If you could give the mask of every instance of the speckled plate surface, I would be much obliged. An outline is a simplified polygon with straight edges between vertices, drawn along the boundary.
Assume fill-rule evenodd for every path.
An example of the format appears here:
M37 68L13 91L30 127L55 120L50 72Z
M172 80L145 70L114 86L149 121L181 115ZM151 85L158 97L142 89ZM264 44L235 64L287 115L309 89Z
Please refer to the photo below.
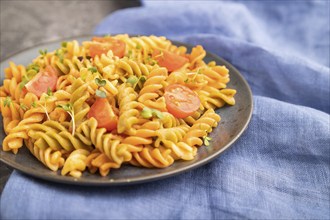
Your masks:
M221 121L218 126L210 135L213 138L210 146L202 146L198 149L198 153L194 160L188 161L176 161L172 166L162 169L150 169L135 167L128 165L124 165L119 169L112 169L110 173L107 177L102 177L97 174L91 174L86 171L79 179L68 176L61 176L60 171L54 172L47 168L40 162L24 147L20 149L17 156L10 152L3 152L1 146L1 161L15 169L32 176L55 182L79 185L123 185L146 182L160 179L172 176L201 166L211 161L220 155L226 149L232 145L241 135L246 128L251 118L253 105L252 95L248 84L242 76L231 64L219 57L208 52L205 59L207 61L215 60L218 65L224 65L229 69L231 80L227 87L238 90L235 96L236 105L232 106L226 106L215 111L221 115ZM18 64L28 65L32 59L38 55L38 50L48 48L48 51L52 51L59 47L61 41L56 41L35 46L18 53L5 60L0 63L1 73L1 85L4 78L4 68L8 67L8 62L12 61ZM5 136L3 129L2 117L1 119L0 134L1 144ZM81 42L92 38L90 36L73 38ZM183 45L190 49L190 45L185 44L173 41L177 45ZM64 39L66 41L73 39Z

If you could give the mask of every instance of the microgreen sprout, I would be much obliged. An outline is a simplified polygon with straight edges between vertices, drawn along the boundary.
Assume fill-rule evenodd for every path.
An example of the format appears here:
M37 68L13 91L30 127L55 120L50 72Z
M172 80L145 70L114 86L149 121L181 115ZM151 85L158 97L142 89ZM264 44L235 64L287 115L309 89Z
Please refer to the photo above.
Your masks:
M22 104L21 102L20 107L23 111L26 111L28 109L28 105L27 107L23 102Z
M95 95L101 98L106 98L107 97L105 92L97 89L95 93Z
M57 49L55 53L55 57L56 55L60 60L61 63L63 63L64 57L63 52L61 50Z
M3 102L3 106L6 107L7 105L9 108L12 101L11 98L7 96L5 100Z
M139 82L144 83L146 81L146 77L144 76L140 76L139 78Z
M150 109L146 107L142 110L141 115L142 117L148 119L152 117L152 113L151 109Z
M136 86L140 81L142 84L146 81L146 77L144 76L140 76L139 78L135 76L130 76L127 80L126 82L131 84L134 90Z
M29 64L27 67L26 71L29 72L31 70L35 70L33 71L39 72L40 68L38 64L37 64L31 63L33 64Z
M20 90L22 90L29 81L24 75L23 78L21 82L20 81L19 86Z
M102 87L106 85L106 80L103 80L99 78L95 78L95 82L98 86Z
M47 49L42 50L41 48L39 51L40 55L45 56L47 53L48 52Z
M47 105L46 101L53 95L52 91L48 86L46 96L45 98L44 105L39 104L40 107L44 109L42 110L44 110L48 120L50 120L50 119L47 109Z
M137 48L138 50L142 48L140 44L137 44L136 46L136 50Z
M209 146L210 144L210 142L208 142L212 140L212 138L207 136L206 134L204 137L203 135L203 141L205 146Z
M53 94L52 89L51 91L50 87L47 88L47 93L48 97L52 96Z
M33 102L32 102L31 106L35 108L37 105L35 101Z
M66 48L67 46L67 42L62 42L61 45L61 47Z
M96 67L91 67L87 69L93 73L99 72L98 71Z
M47 109L46 105L46 101L45 100L44 105L41 105L39 102L39 105L44 111L48 120L50 120L50 119Z
M58 48L55 52L55 56L59 56L60 54L60 52Z
M164 118L163 117L163 114L159 111L158 110L146 107L145 106L141 112L141 116L146 119L148 119L152 117L156 117L160 119Z
M163 114L159 111L157 110L153 110L152 114L158 118L161 119L163 118Z
M128 56L130 58L132 58L132 50L129 50L128 53L127 57Z
M195 80L197 76L197 75L202 74L201 69L198 69L198 70L194 75L192 78L192 81L196 81Z
M69 114L72 120L72 136L74 136L75 132L75 122L74 111L73 107L71 103L67 103L67 104L58 105L57 107L61 108Z
M127 80L126 82L131 84L133 86L138 82L138 78L135 76L130 76Z
M65 104L59 105L57 107L61 108L66 111L71 113L73 109L72 106L72 104L70 103L66 103L68 104L63 105Z
M155 60L150 56L149 56L145 59L145 63L149 64L153 66L153 65L157 64L157 61Z

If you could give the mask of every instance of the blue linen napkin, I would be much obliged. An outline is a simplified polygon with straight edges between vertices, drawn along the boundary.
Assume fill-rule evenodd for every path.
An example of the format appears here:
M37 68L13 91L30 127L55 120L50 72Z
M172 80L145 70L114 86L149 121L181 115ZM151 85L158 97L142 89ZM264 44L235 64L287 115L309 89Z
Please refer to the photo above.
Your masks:
M69 186L36 179L23 175L18 172L13 172L2 194L0 211L2 219L49 219L106 219L239 219L243 218L276 219L330 219L330 170L330 145L329 54L329 1L305 1L255 2L251 1L219 2L153 2L145 1L143 7L123 10L114 13L105 19L96 29L96 34L119 33L164 35L172 39L194 44L201 44L206 49L228 60L241 72L248 81L254 93L254 109L251 122L247 130L235 144L214 161L202 167L171 178L155 182L131 186L101 188Z

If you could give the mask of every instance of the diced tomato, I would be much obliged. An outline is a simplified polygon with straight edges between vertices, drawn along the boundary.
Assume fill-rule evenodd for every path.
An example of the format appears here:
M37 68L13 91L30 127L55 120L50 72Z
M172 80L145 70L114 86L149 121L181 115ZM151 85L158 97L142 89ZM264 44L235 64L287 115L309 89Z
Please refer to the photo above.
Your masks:
M98 124L98 128L106 128L108 132L109 132L117 128L118 118L118 117L114 112L110 104L106 98L97 98L93 105L91 107L89 112L87 116L89 118L93 117L97 120Z
M94 44L91 44L89 49L90 51L90 56L94 58L97 55L105 54L110 50L112 50L113 54L118 57L121 58L123 57L125 53L126 45L122 40L115 39L110 37L93 37L92 40L94 42L98 42Z
M172 84L165 88L165 93L164 95L168 112L174 115L175 117L180 118L184 118L190 116L196 111L199 109L200 105L200 100L197 94L187 87L179 84Z
M96 55L100 56L101 54L105 54L111 49L108 45L98 44L92 44L92 46L91 44L89 48L90 54L90 55L93 59Z
M164 50L162 51L158 50L154 50L153 55L152 53L152 58L157 61L158 65L162 67L166 67L167 68L169 72L171 72L180 68L185 64L189 62L189 58L188 60L186 57L178 55L174 53Z
M48 89L48 87L51 91L55 91L56 86L58 77L56 71L53 67L49 65L44 70L40 70L38 74L33 77L25 86L27 90L28 91L35 94L36 96L40 97L43 93L47 93Z

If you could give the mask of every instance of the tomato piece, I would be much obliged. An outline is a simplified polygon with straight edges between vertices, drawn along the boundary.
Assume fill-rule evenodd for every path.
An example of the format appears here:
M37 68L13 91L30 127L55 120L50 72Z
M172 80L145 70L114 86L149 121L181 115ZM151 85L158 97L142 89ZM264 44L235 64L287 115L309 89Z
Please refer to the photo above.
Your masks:
M185 64L189 62L189 58L188 60L186 57L178 55L174 53L164 50L162 51L158 50L154 50L152 56L153 59L156 60L159 66L167 68L169 72L172 72L180 68Z
M116 39L109 37L93 37L91 41L98 42L97 44L91 44L89 49L90 51L90 56L94 58L97 55L105 54L106 53L110 50L112 50L113 54L118 57L121 58L123 57L125 53L126 45L124 41Z
M91 44L89 48L90 54L90 55L93 59L97 54L99 56L103 54L105 54L111 49L108 45L98 44L92 44L92 46Z
M168 112L174 115L175 117L180 118L184 118L190 116L196 111L199 109L200 105L200 100L197 94L187 87L183 85L177 84L172 84L165 88L165 93L164 95Z
M91 107L89 112L87 116L89 118L93 117L97 120L98 124L98 128L105 128L109 132L117 128L118 118L118 117L114 112L110 104L106 98L97 98L93 105Z
M40 98L41 94L43 93L47 93L48 89L48 88L52 90L50 91L55 91L58 78L56 70L51 66L49 65L43 70L39 71L39 73L32 78L25 86L28 92L34 93L34 94Z

